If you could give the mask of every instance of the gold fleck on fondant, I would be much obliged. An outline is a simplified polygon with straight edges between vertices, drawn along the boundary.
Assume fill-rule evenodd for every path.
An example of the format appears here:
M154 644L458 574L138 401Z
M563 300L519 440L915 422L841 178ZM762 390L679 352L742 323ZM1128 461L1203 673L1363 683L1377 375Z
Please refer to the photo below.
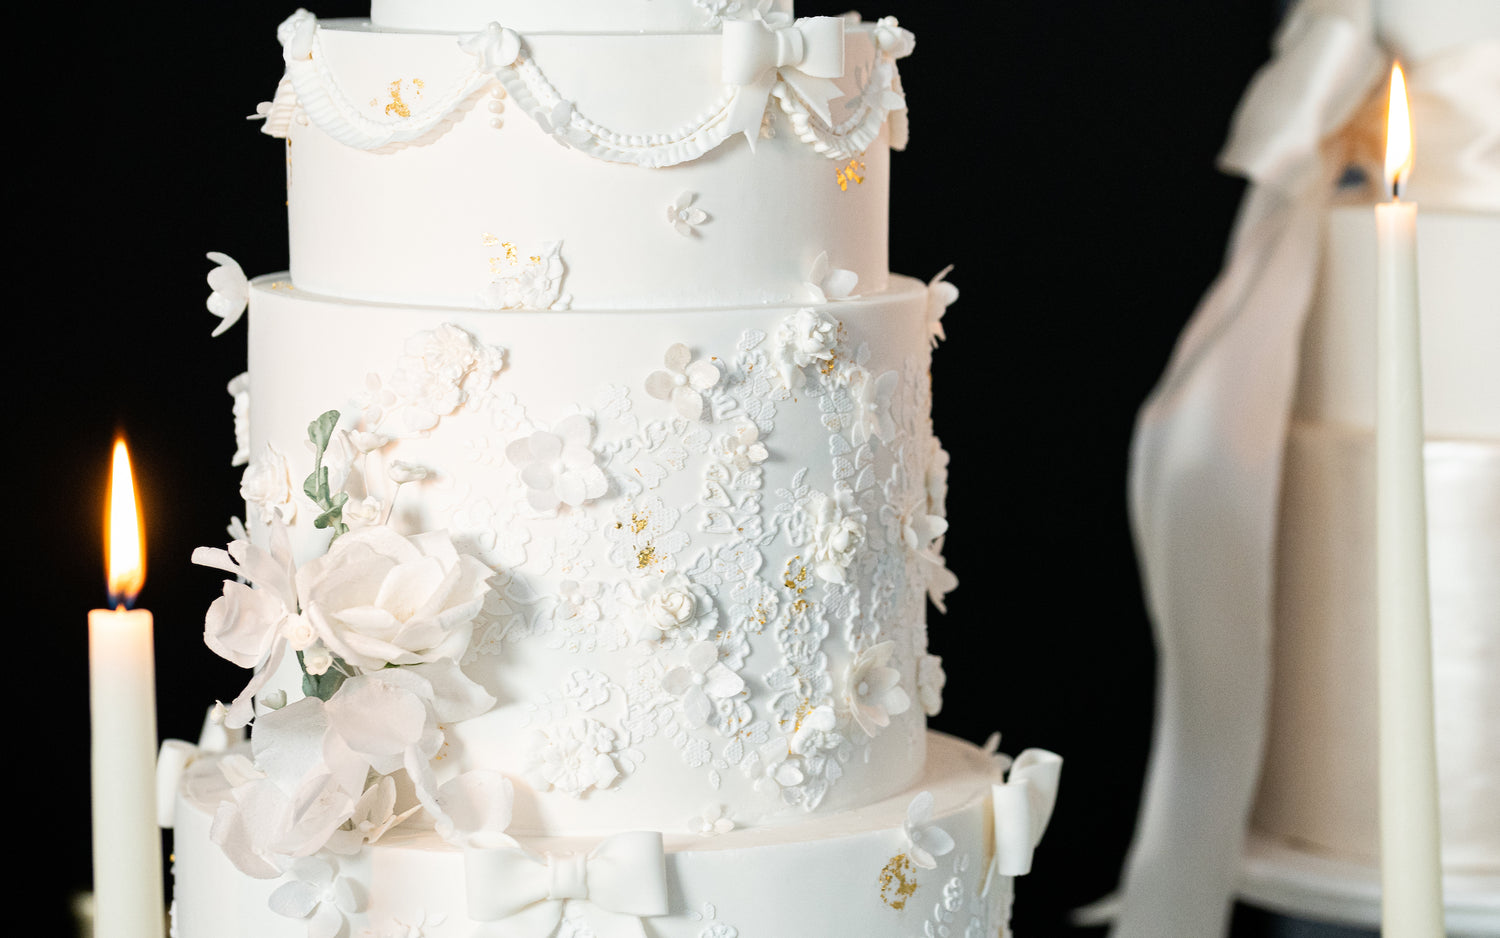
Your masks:
M494 246L500 243L499 238L494 234L486 232L481 235L481 244L485 246Z
M862 185L865 180L866 164L858 159L851 159L846 166L840 168L836 173L837 180L841 190L847 192L851 183Z
M631 529L633 533L639 534L646 528L649 522L649 514L641 512L632 514Z
M894 857L885 865L880 874L881 899L889 907L898 911L904 908L918 886L915 877L915 869L909 857L903 853Z
M412 117L410 108L403 98L402 85L404 80L398 79L391 82L387 88L387 92L391 99L385 106L384 113L388 116L395 115L402 118ZM420 79L415 79L408 83L415 89L415 97L420 97L424 82Z
M637 556L638 569L645 569L654 562L656 558L654 545L649 544L639 552Z

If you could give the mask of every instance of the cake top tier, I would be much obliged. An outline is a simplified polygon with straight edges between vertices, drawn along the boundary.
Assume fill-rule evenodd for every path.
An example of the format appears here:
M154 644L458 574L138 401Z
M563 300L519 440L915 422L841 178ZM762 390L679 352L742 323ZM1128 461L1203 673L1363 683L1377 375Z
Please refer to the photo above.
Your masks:
M716 30L725 20L792 14L792 0L543 0L372 0L371 21L380 28L463 32L479 30L494 21L517 31L614 32L686 32Z

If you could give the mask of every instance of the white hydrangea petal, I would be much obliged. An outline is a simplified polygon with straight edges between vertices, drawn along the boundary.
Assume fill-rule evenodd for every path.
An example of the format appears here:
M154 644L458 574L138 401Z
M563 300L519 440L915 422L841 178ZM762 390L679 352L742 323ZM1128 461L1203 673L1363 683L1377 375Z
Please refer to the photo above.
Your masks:
M565 446L586 447L592 438L593 433L592 424L587 416L580 414L574 414L563 419L553 426L552 433L561 438Z
M682 698L683 711L685 720L691 728L699 728L705 726L713 716L713 706L707 695L695 685L686 692Z
M530 440L527 436L511 441L505 448L505 456L508 461L517 466L525 465L533 460L533 456L530 445Z
M530 437L530 448L534 458L539 461L549 461L556 460L561 454L563 447L563 440L554 434L539 430Z
M858 276L854 271L843 269L838 269L833 271L821 282L826 294L834 298L847 298L852 295L858 281Z
M552 487L554 479L551 465L546 462L537 461L529 463L523 466L520 474L523 482L532 490L546 490Z
M907 825L914 827L928 823L933 815L935 803L935 798L930 790L924 790L914 797L907 808Z
M675 210L680 211L686 209L694 203L697 197L695 192L688 190L684 190L677 196L674 206Z
M884 699L884 711L891 716L899 715L906 712L910 707L910 697L903 688L895 687L886 692Z
M661 400L669 400L677 388L673 375L663 371L658 371L650 374L647 378L645 384L645 389L651 397Z
M585 446L570 443L564 447L561 456L562 463L566 469L576 471L594 465L596 458L594 453Z
M582 505L587 500L587 491L586 486L582 479L574 473L564 473L557 478L554 489L557 498L568 505L575 507Z
M670 347L664 357L664 363L668 371L676 373L684 373L686 368L692 359L691 351L687 345L680 343L676 343Z
M321 890L313 884L297 880L293 880L280 885L269 897L268 904L272 911L281 916L297 919L307 918L319 906Z
M344 930L345 920L343 914L330 903L324 903L319 905L308 924L308 938L336 938Z
M671 397L672 404L680 415L689 420L698 420L702 418L704 409L703 398L699 392L690 387L680 386L674 388Z
M591 465L577 473L579 478L585 483L585 498L592 499L603 497L608 490L608 479L600 468L596 465Z
M688 224L694 226L704 224L709 220L709 216L704 210L697 208L693 208L686 211L684 219Z
M729 699L739 694L745 688L745 682L740 676L722 664L715 662L705 673L706 680L704 686L704 692L713 697L721 699Z
M561 503L553 488L549 487L544 489L528 489L527 496L527 502L535 510L539 512L548 512L556 510Z
M706 390L718 384L721 374L717 366L707 360L700 360L690 364L687 369L686 374L692 387L698 390Z
M717 647L713 642L705 641L698 641L688 647L685 655L688 667L694 672L700 674L705 674L717 661L718 654Z
M661 679L662 689L673 696L682 696L687 690L693 686L693 672L685 667L676 667L666 672Z
M817 256L814 261L809 274L809 279L811 283L816 285L821 284L827 276L830 268L830 264L827 252L823 251Z

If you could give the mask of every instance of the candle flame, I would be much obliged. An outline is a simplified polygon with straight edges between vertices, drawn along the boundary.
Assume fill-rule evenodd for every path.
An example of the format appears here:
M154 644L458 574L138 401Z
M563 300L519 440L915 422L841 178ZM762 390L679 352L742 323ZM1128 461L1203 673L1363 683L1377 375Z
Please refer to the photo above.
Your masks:
M142 588L145 577L145 546L138 501L126 444L122 438L117 438L114 443L110 486L106 510L106 544L107 576L110 605L116 608L131 605Z
M1398 199L1413 165L1413 149L1408 100L1404 74L1398 62L1393 67L1391 76L1385 166L1385 174L1388 194Z

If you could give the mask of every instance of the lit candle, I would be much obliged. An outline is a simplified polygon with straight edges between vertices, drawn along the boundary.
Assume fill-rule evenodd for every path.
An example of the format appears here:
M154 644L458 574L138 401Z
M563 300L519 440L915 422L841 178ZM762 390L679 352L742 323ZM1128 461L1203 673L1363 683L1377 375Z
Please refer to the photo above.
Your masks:
M1424 440L1416 254L1417 204L1399 200L1412 165L1412 146L1404 78L1398 65L1392 72L1385 174L1392 200L1375 206L1377 237L1377 551L1379 710L1379 770L1383 935L1404 938L1432 938L1444 934L1433 704L1423 448Z
M128 455L123 440L115 441L106 522L106 550L111 608L89 612L89 645L95 938L160 938L163 934L162 875L155 789L156 722L154 689L153 620L149 611L128 609L145 580L144 540Z

